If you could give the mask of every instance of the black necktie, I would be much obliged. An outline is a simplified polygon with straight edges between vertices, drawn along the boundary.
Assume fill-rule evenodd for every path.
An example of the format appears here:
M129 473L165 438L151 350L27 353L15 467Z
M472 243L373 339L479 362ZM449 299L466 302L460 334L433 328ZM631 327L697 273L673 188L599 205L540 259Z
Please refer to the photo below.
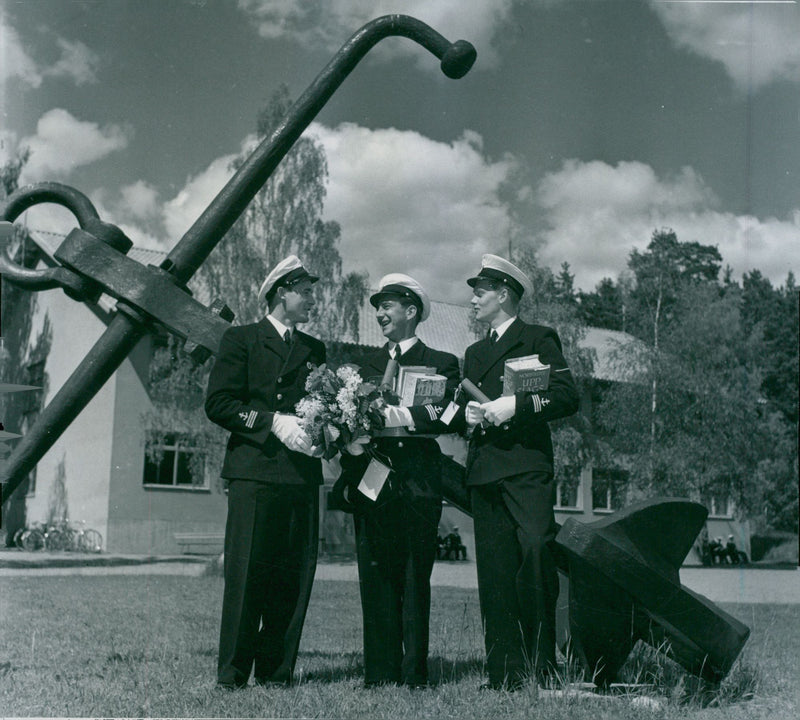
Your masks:
M398 359L400 354L400 350L399 345L395 345L390 351L390 355L392 359L396 360Z
M287 329L284 334L283 338L285 342L288 346L291 346L292 342L292 336L291 331Z
M495 329L491 329L489 336L489 339L491 344L495 344L499 338L498 334Z

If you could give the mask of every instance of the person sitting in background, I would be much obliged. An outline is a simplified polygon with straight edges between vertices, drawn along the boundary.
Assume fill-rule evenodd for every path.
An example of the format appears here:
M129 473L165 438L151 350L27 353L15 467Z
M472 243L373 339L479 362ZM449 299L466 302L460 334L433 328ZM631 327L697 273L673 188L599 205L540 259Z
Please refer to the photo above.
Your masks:
M721 537L716 537L709 545L709 551L711 559L711 564L720 564L724 562L725 558L725 552Z
M461 559L466 560L466 548L462 542L460 535L458 532L458 527L454 527L452 531L447 535L444 541L445 545L445 559L449 560L452 559L457 560Z

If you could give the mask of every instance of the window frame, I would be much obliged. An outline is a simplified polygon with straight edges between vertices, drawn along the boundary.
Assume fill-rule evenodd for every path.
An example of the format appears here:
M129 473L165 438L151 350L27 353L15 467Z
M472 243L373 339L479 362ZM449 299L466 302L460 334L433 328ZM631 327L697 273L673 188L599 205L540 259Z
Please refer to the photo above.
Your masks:
M148 466L155 466L157 470L157 476L160 476L161 465L167 458L163 457L157 466L155 461L149 458L146 448L144 454L142 481L142 487L146 490L160 490L184 492L210 492L211 488L208 473L208 459L204 457L203 470L203 484L177 482L180 475L180 457L198 453L205 455L206 451L183 444L181 440L191 436L184 433L167 433L167 442L155 443L153 447L165 454L169 452L173 453L172 466L170 473L172 483L146 482ZM172 443L168 440L172 436Z

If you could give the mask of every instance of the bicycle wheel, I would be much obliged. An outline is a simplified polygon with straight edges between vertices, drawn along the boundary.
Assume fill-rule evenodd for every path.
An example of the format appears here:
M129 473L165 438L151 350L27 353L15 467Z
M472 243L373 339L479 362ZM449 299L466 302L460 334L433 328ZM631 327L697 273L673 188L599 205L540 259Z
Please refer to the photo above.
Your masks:
M37 529L28 529L23 532L21 538L22 549L30 552L43 550L45 547L45 537L43 532Z
M65 543L62 549L70 551L82 551L82 533L74 528L69 528L63 531Z
M45 536L45 546L48 551L60 551L65 549L68 545L68 537L63 531L56 529L50 529Z
M81 549L85 552L99 553L102 549L102 535L97 531L92 529L88 529L81 535Z
M13 534L13 544L19 549L23 549L22 541L22 537L25 531L25 528L20 528Z

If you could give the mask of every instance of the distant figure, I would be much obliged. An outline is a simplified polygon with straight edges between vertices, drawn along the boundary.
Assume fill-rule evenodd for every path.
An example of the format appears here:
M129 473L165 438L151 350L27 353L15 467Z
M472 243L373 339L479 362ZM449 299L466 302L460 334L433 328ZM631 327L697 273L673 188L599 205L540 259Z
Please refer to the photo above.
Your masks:
M732 564L744 564L748 562L746 553L738 550L734 537L731 533L728 538L725 548L725 552L728 562Z
M710 548L707 529L704 527L700 534L696 548L703 566L709 566L713 564Z
M442 534L437 534L436 549L436 558L440 560L445 558L445 539L440 535Z
M722 537L717 537L710 545L710 549L712 561L712 564L726 564L727 560L727 554L725 546L722 541Z
M462 541L458 531L458 527L454 527L452 531L447 535L444 541L444 547L445 559L451 559L460 560L458 559L466 560L467 558L466 548Z

